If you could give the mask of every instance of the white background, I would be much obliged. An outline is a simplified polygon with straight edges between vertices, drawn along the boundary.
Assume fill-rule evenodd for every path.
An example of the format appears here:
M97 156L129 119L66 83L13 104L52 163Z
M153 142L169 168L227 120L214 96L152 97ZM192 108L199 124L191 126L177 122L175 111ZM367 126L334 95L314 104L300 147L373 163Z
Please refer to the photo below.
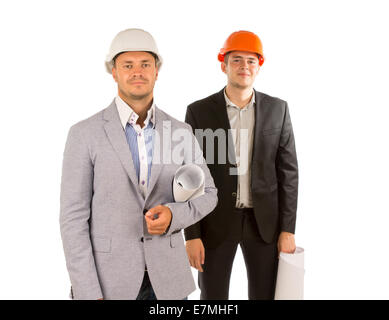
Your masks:
M296 244L305 248L305 299L388 299L389 273L388 242L388 131L387 127L389 59L387 1L169 1L0 1L0 88L1 92L0 239L0 299L67 299L70 285L65 263L59 229L59 193L63 147L69 127L108 106L116 94L116 85L102 65L110 43L117 32L130 27L144 28L155 37L164 60L155 89L156 105L183 121L187 104L220 90L227 81L216 58L218 51L229 34L238 30L251 30L259 35L264 45L265 62L256 81L255 89L288 101L295 133L300 172L298 215L296 233ZM230 299L247 299L247 283L244 263L239 250L234 264L230 294ZM199 299L198 290L188 298Z

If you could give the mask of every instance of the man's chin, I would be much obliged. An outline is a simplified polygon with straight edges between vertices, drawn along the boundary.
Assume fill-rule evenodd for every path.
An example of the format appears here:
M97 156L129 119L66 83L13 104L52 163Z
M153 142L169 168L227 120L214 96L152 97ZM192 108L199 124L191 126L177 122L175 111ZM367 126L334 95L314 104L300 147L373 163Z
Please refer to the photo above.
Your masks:
M142 100L149 96L149 94L130 94L131 99L134 100Z
M149 97L152 92L153 91L147 92L138 92L134 90L135 91L129 92L128 91L128 96L133 100L142 100L148 97Z
M241 81L239 82L231 82L232 86L238 89L242 89L240 90L251 88L253 84L251 82Z

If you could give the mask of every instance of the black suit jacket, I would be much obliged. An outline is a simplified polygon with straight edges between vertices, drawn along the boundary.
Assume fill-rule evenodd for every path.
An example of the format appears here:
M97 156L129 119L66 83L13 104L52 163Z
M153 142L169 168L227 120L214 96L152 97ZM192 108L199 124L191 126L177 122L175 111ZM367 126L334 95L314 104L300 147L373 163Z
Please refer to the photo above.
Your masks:
M280 231L295 232L298 188L298 170L293 131L287 103L280 99L255 91L255 128L251 168L251 189L254 212L259 232L265 242L270 243L276 240ZM195 102L188 106L185 121L191 125L199 142L218 191L219 200L215 209L199 222L185 229L185 236L186 240L201 238L206 248L215 248L225 239L231 226L232 216L236 201L237 181L237 175L230 175L230 169L235 167L234 160L228 157L228 148L220 151L216 140L213 146L208 143L196 133L195 129L224 130L227 137L230 127L223 90L206 98ZM211 162L207 156L207 148L214 153L214 158ZM227 160L225 164L218 164L225 159Z

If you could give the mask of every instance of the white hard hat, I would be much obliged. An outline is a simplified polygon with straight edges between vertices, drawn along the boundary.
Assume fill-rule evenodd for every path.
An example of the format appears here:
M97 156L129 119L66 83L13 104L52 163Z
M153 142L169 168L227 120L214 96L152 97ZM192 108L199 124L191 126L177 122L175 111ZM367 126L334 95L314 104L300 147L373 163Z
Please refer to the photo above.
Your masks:
M133 29L127 29L120 32L116 35L111 44L109 52L106 57L105 64L107 72L111 74L113 65L113 58L118 54L122 52L133 51L146 51L154 53L158 57L157 66L158 70L162 64L162 58L160 55L155 41L151 34L141 29L131 28Z

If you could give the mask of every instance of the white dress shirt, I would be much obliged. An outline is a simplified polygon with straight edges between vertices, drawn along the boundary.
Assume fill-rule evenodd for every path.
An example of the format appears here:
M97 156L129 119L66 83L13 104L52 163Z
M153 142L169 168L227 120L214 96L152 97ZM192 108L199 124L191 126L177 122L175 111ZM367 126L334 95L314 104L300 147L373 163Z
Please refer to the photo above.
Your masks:
M144 122L143 128L141 128L139 124L136 123L139 117L137 113L125 102L118 96L115 99L115 101L123 129L124 131L128 122L137 133L137 143L139 158L139 187L144 198L147 192L147 188L149 177L149 167L148 163L152 159L148 159L147 150L145 140L145 130L151 121L154 129L155 125L155 104L153 100L152 105L147 112L147 116Z

